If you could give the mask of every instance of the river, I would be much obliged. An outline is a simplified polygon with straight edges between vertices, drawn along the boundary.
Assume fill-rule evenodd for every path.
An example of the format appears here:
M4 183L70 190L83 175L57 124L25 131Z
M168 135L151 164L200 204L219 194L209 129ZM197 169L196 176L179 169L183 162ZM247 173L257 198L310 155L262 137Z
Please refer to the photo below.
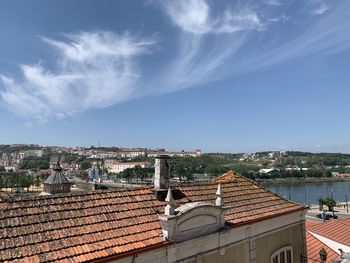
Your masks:
M349 202L350 200L350 180L341 182L333 182L311 183L282 184L267 183L263 185L266 189L279 195L285 198L299 203L312 205L317 204L320 197L332 196L338 202L346 202L346 194Z

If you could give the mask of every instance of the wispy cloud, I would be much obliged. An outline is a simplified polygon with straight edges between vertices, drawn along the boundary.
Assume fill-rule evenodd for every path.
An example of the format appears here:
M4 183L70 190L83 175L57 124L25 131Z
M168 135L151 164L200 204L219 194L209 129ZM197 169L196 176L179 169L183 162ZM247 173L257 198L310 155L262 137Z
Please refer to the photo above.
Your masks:
M132 96L134 86L138 78L138 70L135 64L136 57L147 52L149 47L155 43L152 39L142 39L127 33L120 35L109 32L98 32L65 35L65 42L46 38L42 39L57 51L55 70L49 71L42 64L20 66L23 77L22 81L16 81L0 74L0 78L4 87L0 92L2 99L11 106L13 110L23 116L40 120L44 120L54 116L59 118L92 108L105 107L127 99Z
M22 80L16 80L8 76L0 75L0 96L15 112L27 118L39 120L45 120L53 117L62 118L82 111L100 107L105 107L146 94L162 94L196 86L221 78L249 72L295 59L316 54L328 55L350 49L350 35L348 34L350 26L350 1L340 0L331 4L321 0L308 0L309 4L305 6L296 1L287 5L278 0L260 1L248 1L226 2L198 0L157 1L177 32L170 41L176 46L175 53L170 52L154 70L156 74L143 75L142 70L145 65L140 63L138 58L149 53L155 42L154 37L144 38L127 33L117 34L110 32L83 32L75 34L64 35L60 40L44 37L43 41L56 51L56 56L52 67L42 63L31 65L20 65ZM159 55L153 51L152 56ZM280 28L275 33L274 28Z
M252 29L261 30L263 29L263 25L256 13L245 8L234 10L227 8L223 11L224 15L220 14L215 16L207 1L203 0L185 0L171 1L167 0L161 2L166 12L169 16L174 24L175 24L183 30L196 34L217 33L230 33L239 31Z
M162 1L163 8L173 23L180 29L179 48L177 56L165 69L161 79L156 81L161 83L160 87L168 87L159 92L164 93L186 88L221 77L221 75L218 71L221 67L227 63L244 44L251 31L259 32L264 30L265 26L256 11L248 6L224 6L220 12L215 13L207 1L203 0L180 0L178 1Z
M288 15L282 14L276 17L268 18L267 20L270 22L275 22L273 23L280 22L285 22L289 20L291 18L287 16Z
M312 2L315 6L315 10L314 8L311 12L312 15L321 15L327 12L330 8L331 7L322 0L312 0Z
M282 5L281 1L277 0L270 0L266 1L266 4L271 5L278 6Z
M279 63L317 54L319 56L325 56L341 52L350 49L350 35L346 33L350 30L350 1L340 1L338 5L332 7L332 11L328 14L320 19L316 18L309 20L306 26L302 25L303 27L297 35L292 37L286 36L283 42L281 40L276 46L269 42L265 42L261 47L259 51L260 52L252 51L244 56L240 68L236 70L241 72L259 69Z

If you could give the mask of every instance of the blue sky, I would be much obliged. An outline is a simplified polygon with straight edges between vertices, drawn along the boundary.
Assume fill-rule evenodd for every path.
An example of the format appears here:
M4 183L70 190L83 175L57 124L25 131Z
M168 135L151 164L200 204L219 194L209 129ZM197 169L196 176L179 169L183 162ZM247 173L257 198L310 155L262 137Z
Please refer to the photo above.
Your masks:
M350 152L348 101L349 97L350 25L350 0L303 0L211 1L198 0L154 1L23 1L1 1L0 12L0 143L35 143L46 145L88 146L97 144L136 147L165 148L175 150L200 148L206 152L245 152L282 149L296 150Z

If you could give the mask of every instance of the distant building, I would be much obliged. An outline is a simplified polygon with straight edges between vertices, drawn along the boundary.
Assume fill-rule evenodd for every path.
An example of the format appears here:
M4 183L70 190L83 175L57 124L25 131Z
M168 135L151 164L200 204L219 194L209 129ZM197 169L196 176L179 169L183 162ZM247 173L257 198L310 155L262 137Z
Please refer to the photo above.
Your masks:
M147 152L147 157L155 157L159 155L167 155L171 157L200 157L201 155L202 154L200 149L196 149L195 151L185 151L183 150L179 152L173 151L151 151Z
M89 169L88 170L88 177L90 182L95 181L103 182L102 181L102 171L98 162L97 162Z
M38 149L40 150L30 150L26 151L28 157L29 156L38 157L42 157L45 153L46 152L42 149Z
M350 174L348 173L332 173L332 175L334 175L336 177L346 178L350 178Z
M288 171L307 171L310 169L308 168L301 168L297 166L288 166L290 167L286 167L285 170Z
M262 168L264 169L260 169L259 172L259 173L263 174L267 174L277 171L275 168Z
M119 153L121 158L131 158L142 157L146 156L146 151L142 149L122 149Z
M110 172L114 173L118 173L123 171L128 168L134 168L135 166L139 166L142 168L150 168L152 165L148 162L115 162L109 167L111 167L109 171Z

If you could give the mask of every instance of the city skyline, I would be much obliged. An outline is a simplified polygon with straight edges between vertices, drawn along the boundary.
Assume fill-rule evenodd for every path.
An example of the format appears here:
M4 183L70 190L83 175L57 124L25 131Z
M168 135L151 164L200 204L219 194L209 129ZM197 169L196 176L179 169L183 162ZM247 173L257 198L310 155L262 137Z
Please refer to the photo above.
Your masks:
M350 94L347 88L350 40L349 29L350 3L344 0L335 2L323 0L295 1L270 0L255 2L226 1L220 2L199 0L187 1L152 1L139 2L89 1L32 2L4 1L0 10L0 32L3 36L0 45L0 100L1 144L20 143L33 143L43 145L84 146L96 145L111 146L161 148L175 150L200 148L205 152L251 152L263 150L291 150L341 152L350 152L347 100Z

